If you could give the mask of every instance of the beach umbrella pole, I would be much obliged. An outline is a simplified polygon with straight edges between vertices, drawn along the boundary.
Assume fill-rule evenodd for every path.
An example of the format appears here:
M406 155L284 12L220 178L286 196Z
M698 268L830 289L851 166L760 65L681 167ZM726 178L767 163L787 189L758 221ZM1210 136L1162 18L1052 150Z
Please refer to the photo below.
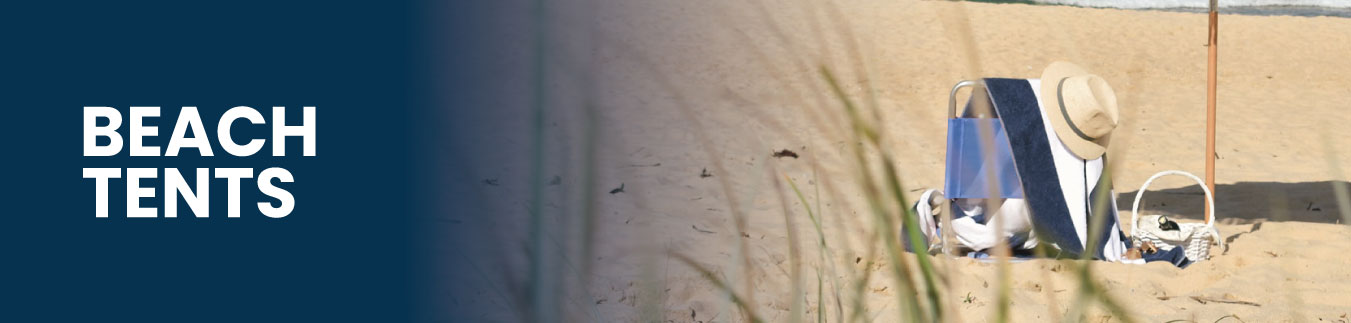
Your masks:
M1217 38L1218 31L1217 22L1218 18L1217 7L1217 0L1209 0L1209 9L1208 65L1207 92L1207 124L1206 143L1205 184L1211 192L1215 192L1214 179L1216 154L1215 150L1216 116L1217 60ZM1204 212L1207 221L1210 220L1210 207L1208 204Z

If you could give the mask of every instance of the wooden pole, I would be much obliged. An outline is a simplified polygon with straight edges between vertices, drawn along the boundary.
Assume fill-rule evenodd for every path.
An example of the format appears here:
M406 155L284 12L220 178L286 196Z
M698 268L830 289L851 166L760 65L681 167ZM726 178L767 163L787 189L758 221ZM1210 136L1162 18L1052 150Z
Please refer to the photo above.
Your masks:
M1214 182L1216 153L1215 141L1216 125L1216 101L1217 73L1217 45L1218 25L1217 0L1210 0L1209 23L1208 56L1207 103L1207 121L1205 171L1205 181L1208 188L1216 195ZM1208 204L1204 212L1206 220L1210 221L1210 212Z

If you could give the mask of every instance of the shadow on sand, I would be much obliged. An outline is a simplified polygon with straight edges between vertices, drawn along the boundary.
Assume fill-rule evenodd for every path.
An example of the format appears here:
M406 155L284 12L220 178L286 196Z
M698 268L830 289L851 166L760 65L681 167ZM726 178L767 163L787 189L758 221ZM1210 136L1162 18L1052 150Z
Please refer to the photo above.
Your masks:
M1284 183L1274 182L1244 182L1217 185L1215 195L1217 223L1230 224L1245 224L1266 221L1294 221L1324 223L1342 223L1333 187L1334 183L1348 183L1343 181ZM1202 219L1204 195L1199 184L1171 189L1152 189L1145 192L1140 207L1140 214L1162 214L1172 217L1198 220ZM1122 221L1129 221L1131 207L1138 192L1119 192L1117 203Z

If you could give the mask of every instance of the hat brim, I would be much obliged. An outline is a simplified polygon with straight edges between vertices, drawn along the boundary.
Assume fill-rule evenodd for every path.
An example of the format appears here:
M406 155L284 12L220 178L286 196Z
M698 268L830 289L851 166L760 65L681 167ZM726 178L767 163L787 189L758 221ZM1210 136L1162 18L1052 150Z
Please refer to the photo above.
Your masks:
M1057 61L1050 64L1043 72L1040 79L1041 107L1046 114L1057 136L1070 152L1082 159L1091 160L1102 156L1107 151L1107 146L1110 141L1110 134L1092 141L1083 139L1073 133L1065 116L1060 110L1060 104L1058 98L1059 82L1065 78L1081 75L1092 74L1078 66L1069 62Z

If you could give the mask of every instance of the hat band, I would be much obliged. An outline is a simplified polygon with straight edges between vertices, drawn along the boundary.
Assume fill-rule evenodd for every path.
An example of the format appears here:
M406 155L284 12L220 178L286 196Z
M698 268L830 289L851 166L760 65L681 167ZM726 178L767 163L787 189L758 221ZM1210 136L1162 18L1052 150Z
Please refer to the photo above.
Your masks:
M1066 122L1071 130L1079 137L1087 141L1092 141L1095 139L1088 136L1078 128L1067 112L1063 97L1063 85L1068 78L1062 78L1059 82L1057 86L1056 94L1059 105L1060 111L1062 114L1063 118Z

